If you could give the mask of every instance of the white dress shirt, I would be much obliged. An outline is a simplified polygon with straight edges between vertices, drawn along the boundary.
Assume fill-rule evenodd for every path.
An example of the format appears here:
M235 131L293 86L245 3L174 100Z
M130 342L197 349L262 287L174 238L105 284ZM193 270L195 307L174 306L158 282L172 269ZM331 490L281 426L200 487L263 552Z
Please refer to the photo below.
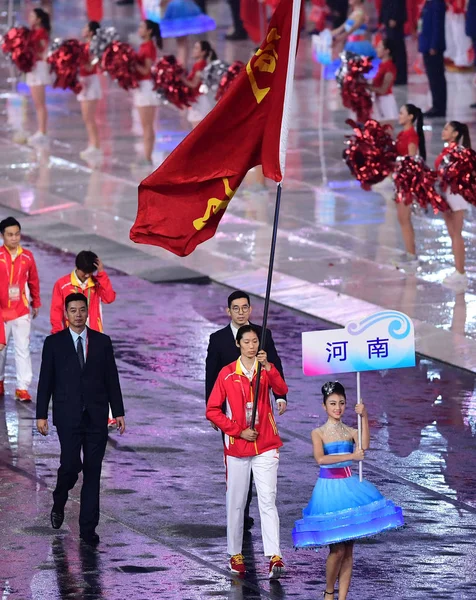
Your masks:
M69 330L72 337L75 349L77 353L77 350L78 338L81 338L82 342L84 357L84 362L86 362L87 354L87 329L86 326L80 334L74 332L70 327Z

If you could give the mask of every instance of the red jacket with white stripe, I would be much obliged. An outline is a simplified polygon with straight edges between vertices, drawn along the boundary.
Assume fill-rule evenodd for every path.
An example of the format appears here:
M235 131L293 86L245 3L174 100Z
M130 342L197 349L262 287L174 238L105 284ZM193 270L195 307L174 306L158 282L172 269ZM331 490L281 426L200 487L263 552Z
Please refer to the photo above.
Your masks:
M13 320L30 313L30 304L33 308L37 308L41 307L39 278L37 269L33 254L29 251L19 246L17 255L14 261L12 261L11 254L4 245L0 249L0 307L4 321L8 321ZM9 294L13 285L19 290L19 295L18 299L12 299Z
M55 283L53 290L50 313L50 319L52 327L51 333L53 334L65 329L68 325L65 316L65 300L68 295L74 293L81 293L85 295L88 301L88 326L92 329L102 333L103 329L101 301L107 304L114 302L116 294L112 287L111 281L105 271L97 272L95 276L89 278L85 286L78 280L75 269L72 273L61 278Z
M258 410L259 422L255 425L255 429L259 434L255 442L249 442L239 437L241 432L247 428L246 417L246 403L253 401L256 382L256 369L252 384L242 370L239 360L224 367L220 372L207 404L206 417L225 433L225 454L239 458L259 455L269 450L278 448L283 445L279 436L270 401L270 387L277 396L283 396L288 392L288 387L275 367L271 365L270 371L261 368ZM226 400L226 413L223 412L223 405Z

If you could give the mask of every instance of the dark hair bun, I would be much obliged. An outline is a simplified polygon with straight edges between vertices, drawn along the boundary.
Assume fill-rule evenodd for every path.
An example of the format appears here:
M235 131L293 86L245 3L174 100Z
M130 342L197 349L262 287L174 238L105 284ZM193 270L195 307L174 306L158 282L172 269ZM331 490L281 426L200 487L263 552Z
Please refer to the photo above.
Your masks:
M323 397L324 404L330 396L334 394L341 396L345 399L346 397L345 389L343 385L337 381L332 382L327 382L322 386L321 390Z

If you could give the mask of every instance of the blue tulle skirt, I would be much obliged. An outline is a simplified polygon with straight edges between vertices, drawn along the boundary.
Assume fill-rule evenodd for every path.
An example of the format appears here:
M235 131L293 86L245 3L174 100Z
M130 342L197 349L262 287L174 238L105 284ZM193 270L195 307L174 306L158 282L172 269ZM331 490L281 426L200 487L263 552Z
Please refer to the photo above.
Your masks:
M158 7L156 11L146 10L146 16L147 18L160 23L161 33L163 38L181 37L189 35L199 35L208 31L214 30L216 26L215 20L203 13L197 4L192 0L173 0L167 5L164 16L161 19Z
M372 44L369 40L360 40L358 41L347 41L344 47L345 51L349 51L359 55L365 56L371 58L376 58L376 51Z
M374 485L367 481L360 482L356 475L340 479L330 479L319 477L308 505L303 511L303 519L296 521L292 534L295 548L314 548L331 544L372 536L387 530L403 526L404 522L401 508L383 496Z

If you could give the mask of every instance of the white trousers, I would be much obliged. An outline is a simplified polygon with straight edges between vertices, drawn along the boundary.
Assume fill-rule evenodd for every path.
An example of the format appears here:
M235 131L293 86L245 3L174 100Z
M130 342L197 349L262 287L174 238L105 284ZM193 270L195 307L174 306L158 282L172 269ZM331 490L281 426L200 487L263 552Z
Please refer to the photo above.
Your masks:
M4 322L7 345L11 336L13 338L15 358L17 385L17 389L27 390L31 383L32 379L32 369L29 344L30 346L31 316L28 314L16 319ZM7 346L0 353L0 381L4 381L7 350Z
M445 34L446 46L445 57L451 59L457 67L466 67L471 66L470 51L472 44L471 39L466 35L465 28L465 14L455 14L447 10L445 17Z
M226 505L227 513L227 550L230 555L241 554L243 542L244 514L250 482L250 476L252 471L257 493L260 516L262 537L265 556L270 557L276 555L281 556L280 547L280 525L278 513L276 506L277 484L277 476L279 464L279 451L275 449L253 457L238 458L226 456L227 480Z

